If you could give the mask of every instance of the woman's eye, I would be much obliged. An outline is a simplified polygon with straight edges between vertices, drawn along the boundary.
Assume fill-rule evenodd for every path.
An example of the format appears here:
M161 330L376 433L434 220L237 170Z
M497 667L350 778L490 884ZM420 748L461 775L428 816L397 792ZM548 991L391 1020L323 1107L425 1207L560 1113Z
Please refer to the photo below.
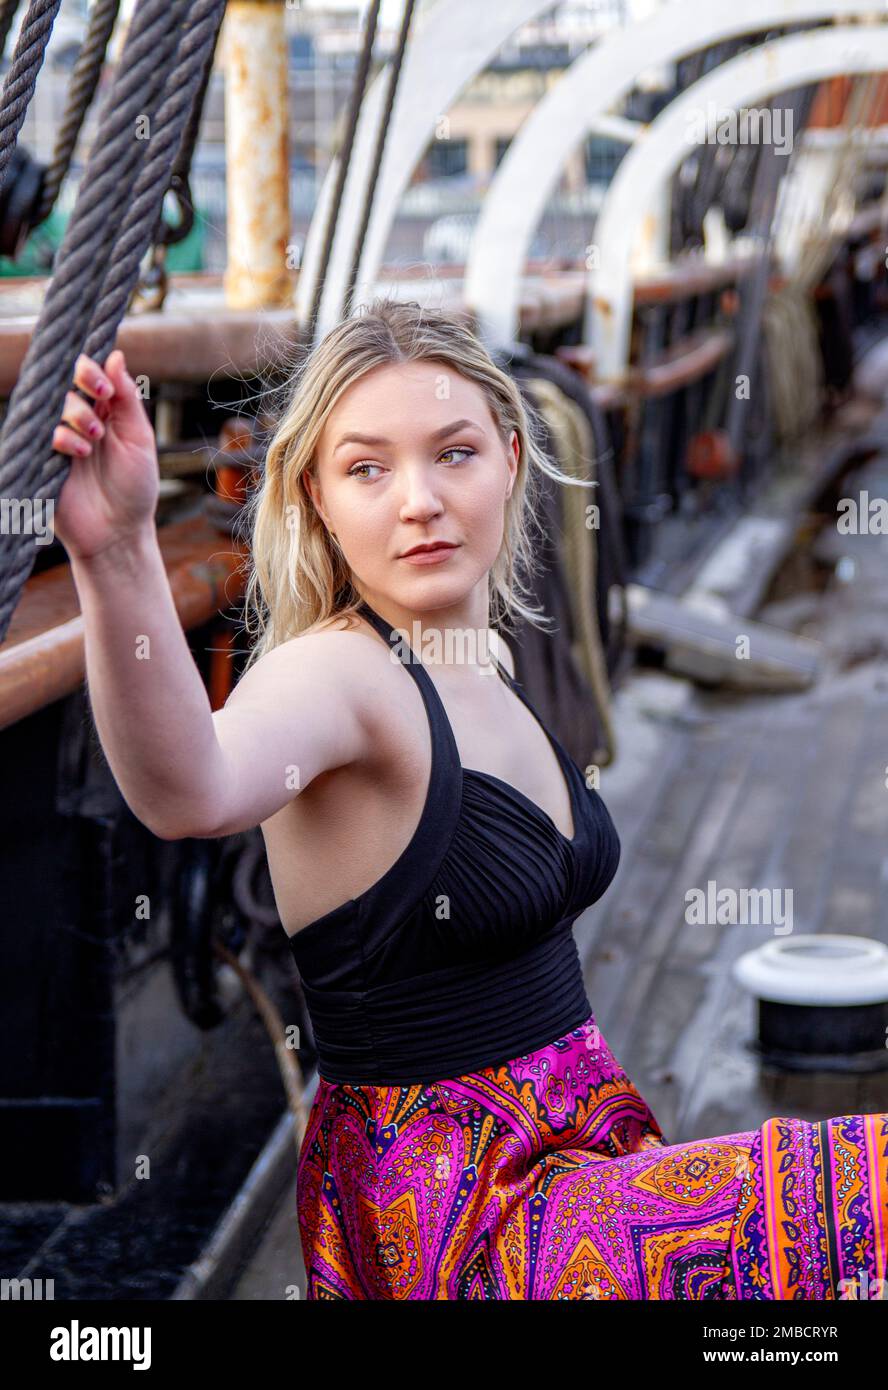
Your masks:
M369 462L357 462L348 469L347 476L360 478L368 481L368 474L359 470L379 469L380 465ZM445 461L448 455L464 455L469 457L476 453L474 449L467 446L454 446L444 451L439 457L441 461ZM457 466L463 460L457 460L457 464L450 464L446 466Z

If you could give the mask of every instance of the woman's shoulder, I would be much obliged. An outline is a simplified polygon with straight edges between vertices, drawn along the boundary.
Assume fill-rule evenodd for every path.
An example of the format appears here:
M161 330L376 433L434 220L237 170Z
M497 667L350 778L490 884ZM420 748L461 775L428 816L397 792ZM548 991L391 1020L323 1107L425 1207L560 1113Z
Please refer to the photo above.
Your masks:
M303 637L318 634L359 633L369 634L369 626L354 614L335 613L325 618L318 620L299 635Z
M333 684L342 691L349 691L357 701L366 696L368 670L382 670L387 655L376 635L357 620L334 614L276 643L255 659L246 673L254 687L298 679L301 684L313 684L320 695ZM375 658L373 649L381 649ZM375 659L379 667L371 666Z
M335 613L314 623L291 640L296 652L300 654L311 652L313 661L329 664L336 669L350 668L359 684L365 684L368 672L372 670L376 676L393 667L392 651L366 619L355 613Z
M370 626L355 614L334 613L318 620L298 633L285 640L281 645L297 650L304 650L307 645L320 649L324 647L354 654L355 646L348 639L352 637L362 637L376 645L380 645ZM363 645L357 649L363 651Z
M356 613L337 613L318 620L302 631L287 639L268 653L273 665L310 662L312 669L334 680L346 675L352 678L356 690L366 692L368 670L379 676L400 662L392 660L392 653L369 622ZM511 649L503 633L494 628L489 628L490 652L512 678L516 677L515 663ZM377 680L368 684L382 693L387 689L385 682Z

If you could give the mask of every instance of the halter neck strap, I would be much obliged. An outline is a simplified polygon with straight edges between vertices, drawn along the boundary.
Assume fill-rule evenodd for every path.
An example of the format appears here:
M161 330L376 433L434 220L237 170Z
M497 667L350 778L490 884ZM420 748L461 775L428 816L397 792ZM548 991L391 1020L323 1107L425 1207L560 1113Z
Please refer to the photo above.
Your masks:
M409 660L415 663L423 664L406 637L400 629L394 628L374 610L366 600L361 600L358 610L390 644L393 648L399 645L406 647L409 654ZM509 687L513 689L513 681L511 676L497 656L491 651L490 655L498 671Z

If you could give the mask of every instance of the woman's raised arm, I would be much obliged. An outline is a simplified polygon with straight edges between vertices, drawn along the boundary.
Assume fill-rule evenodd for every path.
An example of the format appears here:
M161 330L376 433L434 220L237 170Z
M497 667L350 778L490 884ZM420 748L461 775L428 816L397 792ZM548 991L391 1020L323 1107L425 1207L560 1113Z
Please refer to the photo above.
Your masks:
M370 756L373 739L354 635L340 632L309 633L269 652L246 673L222 710L214 712L177 615L156 533L157 463L154 436L135 384L125 371L122 353L114 352L102 372L89 358L80 358L74 381L101 401L98 383L104 379L113 389L96 411L72 391L54 443L74 459L56 508L55 527L69 554L85 626L87 685L99 738L121 793L135 815L160 838L211 837L252 827L279 809L322 771Z

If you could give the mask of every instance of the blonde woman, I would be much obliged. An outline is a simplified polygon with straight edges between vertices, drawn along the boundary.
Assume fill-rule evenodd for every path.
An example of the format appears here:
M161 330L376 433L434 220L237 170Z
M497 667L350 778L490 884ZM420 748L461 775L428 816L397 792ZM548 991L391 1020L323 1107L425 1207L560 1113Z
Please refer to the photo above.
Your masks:
M96 404L71 394L54 443L74 459L57 511L58 533L68 549L84 613L89 690L99 735L123 797L148 828L162 838L225 836L262 825L281 923L300 971L319 1052L319 1081L298 1163L298 1212L310 1299L813 1299L841 1297L842 1280L885 1277L888 1183L888 1115L843 1115L817 1124L779 1116L750 1131L670 1145L596 1025L572 934L573 920L605 891L618 866L619 840L605 806L520 688L507 644L492 629L517 614L537 623L521 581L532 565L532 502L544 459L519 389L456 319L382 300L336 327L299 365L249 509L251 660L224 708L213 713L176 615L155 535L157 465L152 430L119 351L102 368L81 357L75 378ZM147 636L151 660L134 655Z

